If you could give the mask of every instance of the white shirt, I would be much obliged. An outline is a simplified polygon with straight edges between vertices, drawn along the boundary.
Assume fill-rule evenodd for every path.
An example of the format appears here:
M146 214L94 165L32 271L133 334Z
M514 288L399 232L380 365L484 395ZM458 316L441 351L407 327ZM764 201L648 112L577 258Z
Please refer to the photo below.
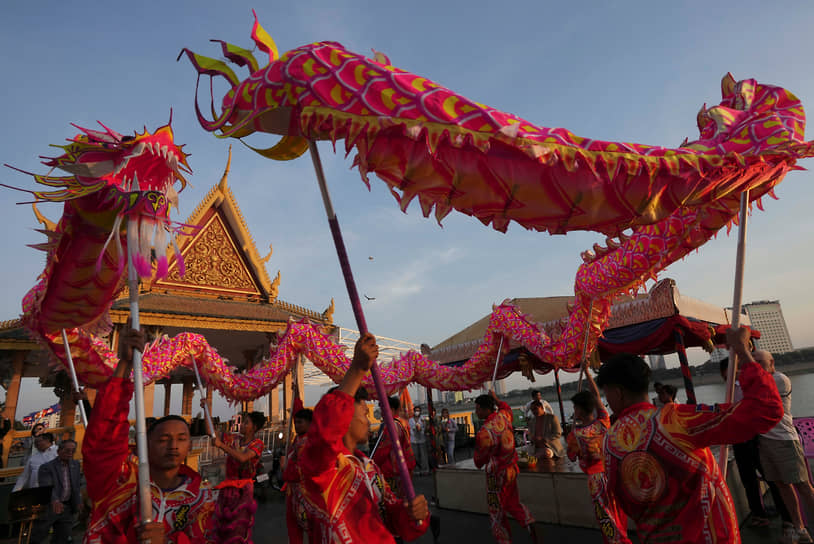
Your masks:
M783 416L776 426L762 436L769 439L785 441L796 440L800 439L793 424L793 420L791 410L791 398L792 388L790 380L785 374L778 372L773 372L773 377L782 401L784 412Z
M23 472L17 479L13 489L15 492L25 488L34 488L39 487L38 482L38 474L40 466L57 458L57 446L53 445L43 452L36 450L30 457L26 463Z

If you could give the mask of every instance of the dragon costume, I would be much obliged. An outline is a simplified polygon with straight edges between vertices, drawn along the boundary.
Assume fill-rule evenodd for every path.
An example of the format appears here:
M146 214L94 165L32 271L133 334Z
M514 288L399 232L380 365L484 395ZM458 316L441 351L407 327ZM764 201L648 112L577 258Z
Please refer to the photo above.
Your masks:
M250 51L219 40L226 60L248 69L249 75L242 81L226 63L183 49L199 75L225 78L230 86L212 120L206 118L195 100L200 125L221 137L241 138L259 132L282 134L283 138L271 148L254 150L270 159L289 160L304 154L310 140L342 141L347 153L356 152L354 163L366 184L372 172L388 185L403 211L417 198L425 217L433 213L439 222L453 210L476 217L484 224L504 232L512 220L525 228L557 234L586 229L607 235L607 244L585 252L574 285L576 299L566 325L556 337L544 337L539 358L556 367L575 368L581 360L585 336L590 353L609 318L611 302L620 294L637 290L670 264L698 248L737 217L740 195L748 189L750 201L760 202L801 158L814 155L813 143L804 141L805 115L800 101L789 91L749 79L737 82L730 74L723 78L721 104L698 112L699 139L673 148L581 138L562 128L546 128L466 98L426 78L396 68L379 52L372 59L349 51L336 42L311 43L280 55L273 41L255 19L252 40L269 58L263 67ZM481 382L460 377L472 387Z
M263 67L250 51L219 40L225 59L250 71L242 81L226 63L184 50L199 75L225 78L231 86L211 121L195 106L202 126L222 137L240 138L260 131L285 135L270 149L255 149L266 157L283 161L303 155L310 139L342 140L366 183L371 172L386 182L403 210L416 198L425 216L433 213L440 222L453 208L503 232L512 221L526 228L560 234L587 229L608 235L606 244L584 252L574 283L575 300L568 317L554 329L544 329L507 305L496 307L477 353L461 367L444 367L417 352L408 352L380 369L389 392L413 382L443 390L473 389L488 379L502 336L507 346L522 346L550 367L576 370L585 344L591 353L609 319L611 303L619 294L636 291L672 263L698 248L735 219L743 190L758 204L800 159L814 155L812 144L804 140L805 115L800 101L785 89L727 75L722 82L723 101L698 113L699 139L676 148L601 141L579 137L564 129L539 127L521 118L469 100L425 78L395 68L383 54L365 58L329 41L312 44L281 54L256 20L251 35L258 49L269 56ZM105 312L121 286L124 252L123 217L135 214L142 219L138 235L140 273L161 275L166 269L168 210L175 193L173 181L184 183L185 155L172 141L170 126L126 138L114 132L86 130L63 147L64 155L45 163L71 173L69 177L35 176L36 180L58 190L34 193L37 201L66 201L61 222L46 231L48 260L40 282L24 299L24 321L61 361L65 352L57 333L65 326L81 380L91 386L105 381L112 371L114 357L104 342L92 333L106 329ZM167 375L175 367L197 361L205 379L231 400L260 397L280 382L300 353L337 381L350 363L341 348L307 322L291 324L283 341L267 361L242 374L229 367L199 334L160 339L143 353L147 382ZM130 191L136 177L140 192Z

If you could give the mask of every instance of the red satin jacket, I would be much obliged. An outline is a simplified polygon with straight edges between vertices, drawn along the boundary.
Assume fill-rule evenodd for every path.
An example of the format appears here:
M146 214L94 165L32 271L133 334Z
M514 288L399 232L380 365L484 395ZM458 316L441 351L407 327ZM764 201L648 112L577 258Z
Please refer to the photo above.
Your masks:
M418 525L409 519L408 512L402 501L390 489L377 465L358 450L352 453L343 445L343 438L349 427L354 411L354 399L345 393L335 391L324 396L316 406L305 446L300 453L298 465L302 476L302 496L309 523L309 542L322 543L394 543L394 534L408 541L418 539L428 528L428 518Z
M605 437L605 461L609 493L613 494L621 508L636 524L642 544L660 542L683 543L740 543L740 536L735 510L729 491L709 446L742 442L773 427L783 415L783 408L773 378L755 363L747 362L742 368L739 377L744 397L740 402L732 404L705 405L669 404L659 409L647 402L636 404L623 411Z

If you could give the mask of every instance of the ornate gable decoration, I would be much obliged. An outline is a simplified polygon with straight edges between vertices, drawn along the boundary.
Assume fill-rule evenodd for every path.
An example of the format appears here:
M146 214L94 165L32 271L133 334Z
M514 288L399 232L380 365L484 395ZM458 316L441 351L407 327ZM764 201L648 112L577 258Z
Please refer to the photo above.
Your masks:
M167 278L159 282L155 286L192 287L221 292L229 292L250 295L260 295L261 291L254 282L248 268L228 231L223 219L219 213L213 213L207 222L182 251L187 272L181 277L176 263L170 268Z
M175 258L171 260L167 277L153 284L154 289L168 288L184 290L207 291L214 295L226 296L230 294L273 301L277 298L280 276L279 271L273 282L269 278L265 265L271 255L261 258L240 210L228 185L228 176L231 159L231 148L222 180L212 188L186 222L199 228L190 236L181 236L177 240L185 262L185 275L181 278Z

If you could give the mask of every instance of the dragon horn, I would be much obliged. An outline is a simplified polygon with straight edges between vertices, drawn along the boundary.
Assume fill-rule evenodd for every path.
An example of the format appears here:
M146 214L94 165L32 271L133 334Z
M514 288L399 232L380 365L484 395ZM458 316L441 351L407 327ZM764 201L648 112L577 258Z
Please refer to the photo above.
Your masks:
M273 62L279 58L279 53L276 45L274 41L268 33L259 23L255 10L253 8L252 12L255 19L251 34L251 37L259 49L269 54L269 62Z
M274 146L266 149L256 148L248 144L242 140L238 140L252 150L264 157L275 160L282 161L292 160L297 158L304 154L308 149L308 140L298 136L292 136L286 135Z
M239 82L237 77L234 73L226 64L221 61L198 55L186 48L183 48L177 59L178 61L185 52L198 73L198 82L196 83L195 102L195 111L200 124L207 130L212 132L222 128L228 121L230 111L225 111L219 118L216 113L214 103L214 97L211 96L212 121L208 120L201 111L198 101L198 90L201 75L208 75L212 78L218 75L225 77L231 84L233 89L237 88Z
M222 44L221 45L224 56L233 63L239 66L244 66L248 65L251 73L258 71L259 65L252 53L248 50L226 42L222 40L211 39L211 42Z
M233 88L237 87L240 81L234 72L222 61L197 54L187 48L183 48L177 58L177 62L185 52L198 73L204 75L208 75L213 77L219 75L224 77L231 83Z

